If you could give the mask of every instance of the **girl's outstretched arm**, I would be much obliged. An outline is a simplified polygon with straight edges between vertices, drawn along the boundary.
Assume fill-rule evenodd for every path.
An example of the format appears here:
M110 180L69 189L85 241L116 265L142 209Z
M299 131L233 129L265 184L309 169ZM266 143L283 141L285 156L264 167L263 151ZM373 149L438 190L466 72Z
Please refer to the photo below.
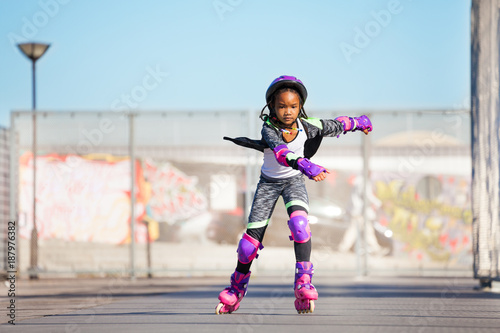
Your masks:
M334 119L321 119L322 129L322 136L330 136L328 137L336 136L338 137L341 133L346 134L347 132L362 131L367 134L373 130L372 124L369 118L365 115L359 117L355 117L341 116Z

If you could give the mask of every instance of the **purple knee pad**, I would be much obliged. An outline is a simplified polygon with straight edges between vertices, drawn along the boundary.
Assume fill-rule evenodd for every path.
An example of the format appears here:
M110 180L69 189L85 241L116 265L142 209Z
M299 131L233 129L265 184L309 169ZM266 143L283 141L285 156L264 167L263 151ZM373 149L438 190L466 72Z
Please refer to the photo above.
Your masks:
M351 131L351 132L358 131L363 131L367 130L367 132L370 132L374 129L370 120L366 115L363 115L359 117L355 117L341 116L334 119L337 120L341 122L343 126L343 134L346 134L346 132Z
M261 250L265 247L258 241L250 236L244 232L243 236L238 245L237 251L238 255L238 259L241 263L246 264L250 263L254 259L258 257L257 251L260 249Z
M292 240L298 243L304 243L308 241L311 237L311 233L310 228L307 217L307 213L299 211L292 213L290 220L288 221L288 225L291 232L290 240Z

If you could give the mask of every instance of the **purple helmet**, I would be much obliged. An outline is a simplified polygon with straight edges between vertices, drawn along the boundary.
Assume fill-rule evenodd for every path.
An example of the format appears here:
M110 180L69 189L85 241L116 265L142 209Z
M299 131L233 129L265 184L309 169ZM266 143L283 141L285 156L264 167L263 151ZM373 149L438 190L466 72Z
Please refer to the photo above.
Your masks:
M282 88L288 87L297 90L302 100L302 103L305 103L307 96L307 91L304 85L300 80L293 76L282 75L274 80L270 85L266 92L266 103L269 103L272 95L278 90Z

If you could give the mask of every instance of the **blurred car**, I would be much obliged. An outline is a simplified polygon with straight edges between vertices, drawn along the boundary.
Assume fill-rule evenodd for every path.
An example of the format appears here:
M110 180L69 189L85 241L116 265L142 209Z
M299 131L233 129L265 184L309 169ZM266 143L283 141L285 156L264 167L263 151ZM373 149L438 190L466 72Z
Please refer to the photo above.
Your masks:
M174 223L163 222L159 223L159 237L156 241L163 242L186 243L192 242L199 243L203 243L207 242L206 232L213 219L212 213L207 211L183 220L179 220Z
M322 198L310 198L309 209L309 222L311 230L314 248L320 248L325 247L336 251L346 231L350 225L350 216L342 206L334 201ZM213 219L207 229L207 238L220 244L237 244L246 228L246 218L241 210L239 214L232 213L214 213ZM289 239L290 233L287 223L289 218L281 198L277 204L263 240L263 246L290 246L291 243ZM373 224L375 232L379 244L385 249L387 254L392 253L392 231L377 222Z
M315 248L328 248L332 250L337 250L339 245L351 223L349 214L342 205L330 199L326 199L317 197L311 197L309 204L309 220L312 236L312 243ZM264 245L281 246L289 246L289 238L290 232L287 224L288 216L284 208L280 209L279 205L277 205L263 241ZM385 254L391 254L393 249L392 235L392 231L375 221L374 225L375 235L380 246L385 249ZM354 250L354 244L351 250Z
M219 244L237 244L246 228L246 215L244 218L243 209L240 208L234 211L224 212L212 212L213 217L211 223L207 226L206 234L208 239Z
M340 242L344 232L350 224L346 218L345 209L333 201L320 198L311 198L309 204L309 223L311 230L314 246L323 245L335 248ZM264 245L273 246L289 246L290 242L289 237L291 234L287 224L289 217L280 198L281 203L277 204L264 238Z

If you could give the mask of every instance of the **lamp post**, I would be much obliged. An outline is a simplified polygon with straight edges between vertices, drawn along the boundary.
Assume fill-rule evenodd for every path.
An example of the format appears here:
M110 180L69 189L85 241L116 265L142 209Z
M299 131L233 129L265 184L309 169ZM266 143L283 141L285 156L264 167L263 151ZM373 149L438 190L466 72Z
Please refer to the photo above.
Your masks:
M38 263L38 233L36 221L36 158L37 152L36 129L36 75L35 66L36 62L46 51L51 44L35 43L22 43L17 45L24 55L28 57L32 62L32 106L33 128L33 141L32 145L33 155L33 225L30 248L30 273L29 275L30 279L38 279L37 269Z

